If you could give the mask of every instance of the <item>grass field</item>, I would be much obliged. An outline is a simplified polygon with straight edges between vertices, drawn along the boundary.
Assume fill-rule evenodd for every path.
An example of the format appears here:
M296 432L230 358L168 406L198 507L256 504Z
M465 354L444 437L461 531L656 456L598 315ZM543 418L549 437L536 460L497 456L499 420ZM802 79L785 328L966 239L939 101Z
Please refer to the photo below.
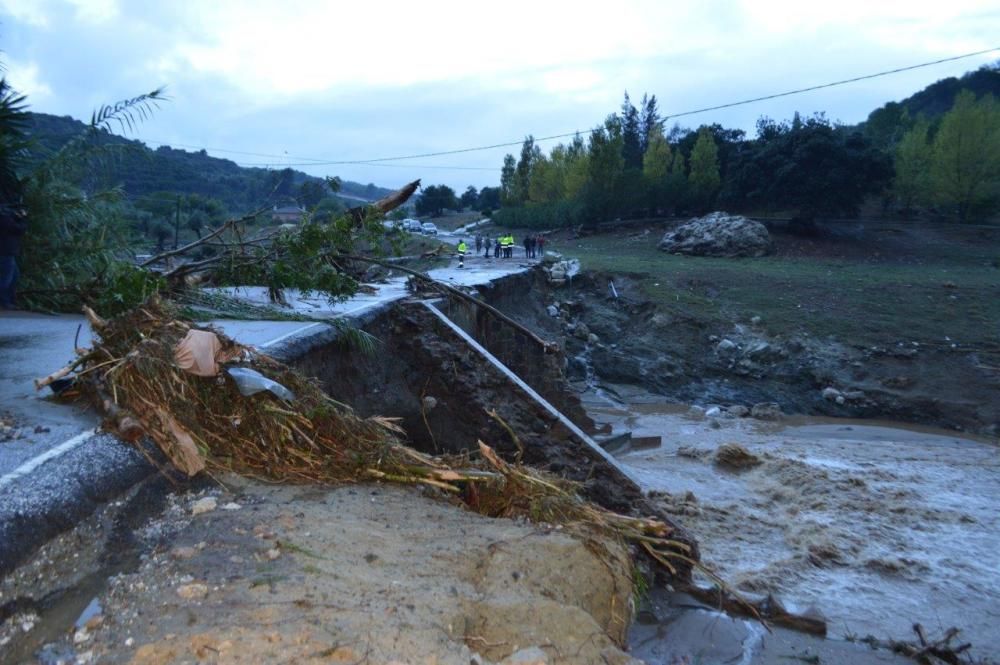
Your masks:
M635 275L644 296L657 303L703 319L746 323L752 316L761 316L764 325L773 335L801 332L858 346L888 345L900 342L1000 351L1000 232L967 233L903 229L902 233L872 234L868 238L804 240L777 236L775 255L757 259L725 259L668 255L655 248L662 232L599 235L557 242L559 251L579 258L585 269Z

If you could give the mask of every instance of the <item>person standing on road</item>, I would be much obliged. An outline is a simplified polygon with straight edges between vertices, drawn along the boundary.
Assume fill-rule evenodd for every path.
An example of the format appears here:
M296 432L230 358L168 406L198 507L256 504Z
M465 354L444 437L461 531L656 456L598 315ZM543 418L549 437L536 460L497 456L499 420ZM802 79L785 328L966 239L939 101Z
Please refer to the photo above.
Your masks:
M26 212L21 204L10 200L4 195L4 200L0 202L0 309L13 309L15 305L15 288L20 274L17 262L17 257L20 252L22 239L27 227Z
M483 238L481 234L477 234L475 238L475 242L476 252L477 255L482 248Z
M457 246L457 251L459 259L459 268L464 268L464 257L468 250L468 246L463 238L461 239Z
M537 252L540 257L544 258L544 251L545 239L543 235L539 234L536 239Z
M493 254L494 258L499 258L501 253L501 237L497 236L494 246L493 250Z
M522 243L525 251L525 258L527 259L531 258L531 235L526 235Z
M484 242L485 249L484 250L484 257L487 258L489 257L492 250L492 243L490 237L486 235Z

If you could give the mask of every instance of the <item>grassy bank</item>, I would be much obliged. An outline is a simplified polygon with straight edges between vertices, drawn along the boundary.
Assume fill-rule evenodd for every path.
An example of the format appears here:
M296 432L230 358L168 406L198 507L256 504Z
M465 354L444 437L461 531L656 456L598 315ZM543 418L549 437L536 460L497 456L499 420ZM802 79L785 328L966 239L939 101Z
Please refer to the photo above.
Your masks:
M712 323L746 322L759 315L765 327L774 334L803 333L859 346L890 345L899 342L1000 351L1000 268L1000 232L956 229L905 229L889 233L873 231L859 238L804 239L775 235L775 254L761 259L731 259L673 256L656 249L662 230L650 227L649 232L612 233L558 242L560 251L579 258L585 269L632 274L646 299Z

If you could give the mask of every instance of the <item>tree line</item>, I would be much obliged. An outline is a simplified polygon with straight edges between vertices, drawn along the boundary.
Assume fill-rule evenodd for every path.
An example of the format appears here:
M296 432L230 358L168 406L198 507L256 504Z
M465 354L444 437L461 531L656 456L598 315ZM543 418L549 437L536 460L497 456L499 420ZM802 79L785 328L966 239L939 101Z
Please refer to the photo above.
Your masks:
M676 126L666 131L655 96L644 96L637 107L626 92L621 108L586 136L577 135L567 144L560 143L545 154L530 135L523 141L519 157L509 154L504 157L499 190L501 209L493 215L500 224L533 228L550 228L624 218L700 214L716 208L756 215L785 215L804 220L855 216L864 203L879 203L883 214L909 216L925 213L962 222L986 219L1000 208L1000 108L992 94L958 89L943 115L911 117L899 103L888 121L884 107L872 113L868 122L854 127L832 122L822 114L779 121L764 117L757 122L754 136L713 123L691 130ZM989 79L1000 84L1000 75Z

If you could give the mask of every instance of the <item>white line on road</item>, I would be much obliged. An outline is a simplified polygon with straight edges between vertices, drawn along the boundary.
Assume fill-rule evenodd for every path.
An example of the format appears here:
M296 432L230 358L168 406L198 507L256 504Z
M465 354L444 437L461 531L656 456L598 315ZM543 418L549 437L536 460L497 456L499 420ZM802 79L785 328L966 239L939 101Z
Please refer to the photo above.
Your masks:
M309 329L319 325L326 325L325 323L315 322L302 327L271 340L260 345L261 348L267 348Z
M0 478L0 489L21 477L25 476L47 461L54 459L79 446L97 433L97 429L88 429L40 455L24 463L16 469Z

